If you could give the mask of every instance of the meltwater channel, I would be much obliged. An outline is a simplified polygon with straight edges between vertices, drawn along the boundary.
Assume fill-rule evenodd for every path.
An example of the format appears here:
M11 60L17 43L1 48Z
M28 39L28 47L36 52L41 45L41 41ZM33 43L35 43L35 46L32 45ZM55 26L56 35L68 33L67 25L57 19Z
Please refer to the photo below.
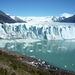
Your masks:
M54 65L62 69L73 71L75 71L75 40L66 40L56 41L58 40L50 41L46 40L30 42L26 42L25 39L20 40L22 39L19 39L15 40L0 40L0 47L2 47L7 50L10 50L21 53L21 54L26 55L37 58L37 59L41 59L47 61L53 65Z

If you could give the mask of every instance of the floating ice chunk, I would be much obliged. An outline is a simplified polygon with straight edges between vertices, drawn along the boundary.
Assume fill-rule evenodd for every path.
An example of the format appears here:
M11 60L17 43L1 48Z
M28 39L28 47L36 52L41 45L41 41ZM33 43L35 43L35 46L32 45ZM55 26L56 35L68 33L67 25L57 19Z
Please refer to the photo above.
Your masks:
M41 61L41 59L38 59L38 61Z
M35 58L35 56L31 56L29 57Z
M47 50L47 52L51 53L52 51L51 50Z
M30 50L30 52L33 52L33 50Z
M68 66L64 65L65 68L68 68L66 67Z

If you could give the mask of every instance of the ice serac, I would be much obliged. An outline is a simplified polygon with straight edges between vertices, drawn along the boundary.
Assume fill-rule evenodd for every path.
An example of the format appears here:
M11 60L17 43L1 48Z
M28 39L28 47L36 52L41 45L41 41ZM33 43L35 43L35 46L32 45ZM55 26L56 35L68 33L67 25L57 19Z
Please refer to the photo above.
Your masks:
M4 24L0 24L0 38L7 39L11 39L15 38L16 39L17 38L26 39L30 38L28 39L37 39L44 40L42 39L51 40L58 40L71 39L75 39L75 28L74 23L49 23L43 22L45 23L14 23L10 24L6 23Z
M0 39L4 38L2 39L6 38L7 35L4 30L1 26L0 24Z

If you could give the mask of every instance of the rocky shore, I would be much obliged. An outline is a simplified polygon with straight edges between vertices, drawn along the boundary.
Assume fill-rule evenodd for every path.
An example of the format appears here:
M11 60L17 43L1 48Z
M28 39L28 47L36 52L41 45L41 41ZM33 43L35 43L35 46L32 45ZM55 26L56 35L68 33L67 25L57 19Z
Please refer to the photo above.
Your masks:
M0 75L75 75L75 72L67 71L68 70L63 70L59 68L49 64L48 62L38 59L38 60L34 58L26 56L27 55L23 55L19 53L11 51L5 50L1 48L0 49ZM4 73L6 74L1 74Z

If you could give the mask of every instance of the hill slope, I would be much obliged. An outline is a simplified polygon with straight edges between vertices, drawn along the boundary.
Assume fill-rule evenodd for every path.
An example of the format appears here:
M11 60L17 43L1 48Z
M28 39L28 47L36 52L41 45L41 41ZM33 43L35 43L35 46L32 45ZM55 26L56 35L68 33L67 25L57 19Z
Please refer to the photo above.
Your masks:
M11 17L7 15L2 11L0 9L0 23L15 23L16 21L11 18L9 18Z
M30 61L35 61L33 62L37 61L38 62L38 60L36 60L36 59L25 56L18 53L5 50L4 51L1 47L0 50L0 75L75 75L75 73L73 72L62 70L57 69L53 69L41 67L40 66L38 67L31 65Z
M24 23L27 22L20 19L17 17L14 18L16 19L12 19L9 15L7 15L2 11L0 9L0 23L16 23L16 22L20 23Z

